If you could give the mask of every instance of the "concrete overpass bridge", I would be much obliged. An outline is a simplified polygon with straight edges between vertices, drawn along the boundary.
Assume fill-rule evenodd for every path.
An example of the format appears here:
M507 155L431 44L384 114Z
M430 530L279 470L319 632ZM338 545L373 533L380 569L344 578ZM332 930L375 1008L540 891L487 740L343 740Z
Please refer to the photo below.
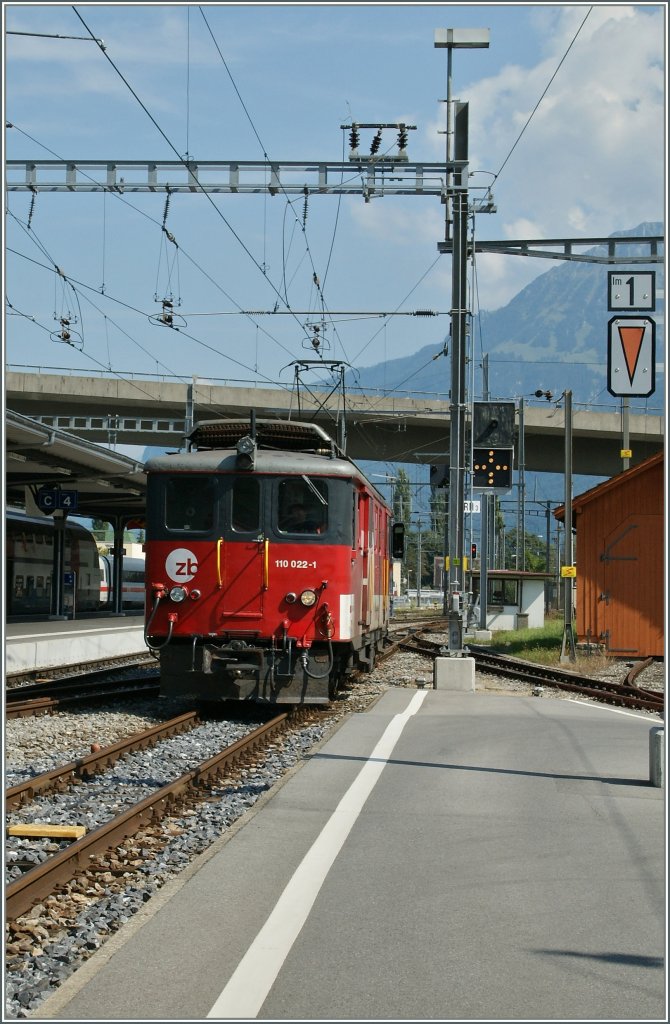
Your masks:
M300 409L295 390L201 382L190 384L171 381L15 371L6 373L6 408L93 442L181 447L191 411L195 419L244 418L253 407L259 418L295 418L316 421L337 439L339 396L301 392ZM347 453L356 460L438 464L449 461L449 401L352 394L347 396ZM609 477L621 471L622 426L620 413L573 410L573 473ZM525 470L562 473L564 466L565 425L563 408L545 404L524 407ZM664 445L664 418L660 415L629 414L631 467L659 451Z

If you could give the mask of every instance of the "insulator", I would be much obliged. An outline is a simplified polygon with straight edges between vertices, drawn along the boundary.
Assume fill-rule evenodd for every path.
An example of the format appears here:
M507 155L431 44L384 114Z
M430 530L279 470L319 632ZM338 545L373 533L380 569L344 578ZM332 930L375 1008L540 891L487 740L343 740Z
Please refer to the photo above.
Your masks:
M30 230L36 199L36 192L33 188L33 192L29 212L27 226Z
M69 341L71 337L70 333L64 330L63 330L60 335L63 341Z
M407 146L408 137L406 129L401 129L398 135L398 145L399 149L405 149Z
M378 151L380 147L382 139L382 132L380 128L373 138L370 149L370 154L375 155Z
M350 147L353 151L357 149L360 141L360 136L357 128L352 126L349 136Z

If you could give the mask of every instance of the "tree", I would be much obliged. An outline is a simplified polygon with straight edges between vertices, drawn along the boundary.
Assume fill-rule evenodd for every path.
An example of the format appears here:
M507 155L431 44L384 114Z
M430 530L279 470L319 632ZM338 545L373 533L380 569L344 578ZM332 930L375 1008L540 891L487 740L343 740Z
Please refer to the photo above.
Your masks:
M412 507L409 478L407 473L403 468L399 468L397 474L394 491L393 504L393 508L394 518L396 522L408 524L412 511Z
M431 522L430 527L431 531L443 538L439 547L444 547L444 541L446 534L446 526L448 511L448 489L431 485L429 502Z
M525 557L525 571L536 572L546 572L546 540L538 534L524 531ZM505 537L505 568L516 568L516 531L509 530Z

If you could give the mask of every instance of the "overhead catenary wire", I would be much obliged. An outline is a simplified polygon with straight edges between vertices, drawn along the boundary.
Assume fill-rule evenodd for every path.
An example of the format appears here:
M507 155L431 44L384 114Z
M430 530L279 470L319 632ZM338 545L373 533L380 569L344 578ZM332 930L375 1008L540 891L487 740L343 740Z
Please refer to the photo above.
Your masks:
M221 284L212 277L188 251L180 247L181 254L223 295L233 304L241 308L234 298L223 288ZM161 228L161 222L130 202L115 190L103 187L103 194L106 195L108 191L119 201L141 216ZM30 140L44 149L57 159L62 160L60 155L13 123L11 127ZM261 325L260 330L267 338L288 354L292 354L290 350ZM81 172L95 184L101 184L85 172ZM251 314L244 314L254 323ZM43 253L56 265L49 254ZM8 213L18 219L8 208ZM289 310L287 315L293 315ZM136 308L129 305L129 309ZM104 289L99 290L104 294ZM114 301L119 302L117 297Z
M199 6L201 15L221 60L261 149L265 161L269 162L270 158L257 130L253 120L239 90L217 41L201 6ZM323 312L327 310L323 289L329 266L334 242L334 235L331 244L331 248L325 274L322 282L319 281L306 230L307 200L305 197L302 229L306 251L312 268L313 281L317 289ZM284 194L287 205L293 213L297 224L300 224L292 204L281 182L279 186ZM285 303L289 305L286 290L285 275L286 269L284 263L283 272L283 277L285 288ZM347 354L344 346L338 335L339 341L346 359Z
M488 187L487 192L490 194L492 187L498 179L502 171L508 162L521 139L544 98L557 75L560 69L593 9L592 5L588 10L567 48L545 88L530 114L499 169L495 174L493 180Z
M252 373L254 372L250 367L195 336L190 334L183 330L177 332L221 357L227 359ZM16 250L10 248L6 250L50 272L58 272L58 268L44 265ZM117 302L122 306L134 312L140 313L143 317L147 315L142 311L119 299L108 294L104 297L111 301ZM74 278L68 278L70 283L99 294L98 289ZM269 384L275 385L279 382L262 374L257 374L259 378ZM183 375L174 375L184 380ZM279 384L285 390L291 390L280 384Z
M503 164L503 166L504 166L504 165ZM501 169L502 171L502 168ZM323 285L323 282L322 283ZM195 314L194 313L194 315L195 315Z
M247 365L210 345L195 336L180 329L180 333L212 352L222 357L227 359L246 370L253 372ZM92 286L80 281L73 279L69 280L70 285L74 288L73 281L80 287L84 288L97 293L97 289ZM114 299L114 296L105 296L112 301L116 301L126 308L145 315L142 311L130 306L121 300ZM47 270L53 271L53 267L47 267L32 260L23 253L19 253L14 250L8 250L26 259ZM143 350L147 354L155 358L155 357L129 335L127 335L131 341ZM268 383L275 384L278 383L270 378L260 374L259 376ZM180 374L174 374L174 371L170 371L172 375L180 379L186 379ZM163 365L157 360L158 365ZM115 325L122 331L119 325ZM166 366L165 369L170 369Z
M244 241L214 201L208 191L196 181L197 189L207 200L241 247L280 299L284 301L280 292L265 272L258 261ZM184 167L188 170L188 161L182 156L123 74L109 55L106 50L102 50L103 55L126 86L148 117L161 136ZM91 30L75 6L72 9L91 36L95 38Z
M217 52L224 67L260 147L265 161L269 164L270 160L268 153L234 79L223 54L216 38L201 6L199 6L199 10ZM306 233L305 227L303 224L303 232L305 244L312 268L313 274L316 275L316 270ZM280 182L280 187L284 193L287 203L293 213L298 227L300 223L284 189Z
M227 294L223 288L216 282L211 278L211 275L207 274L207 272L200 266L196 260L187 253L186 252L186 257L211 281L215 284L215 286L221 290L223 294ZM126 202L126 205L129 205L131 208L136 210L148 219L155 223L156 223L155 219L149 216L142 211L140 210L132 204L128 203L127 202L123 197L119 195L114 191L115 196L122 201ZM275 344L277 344L286 351L290 351L275 338L267 332L265 332L271 339ZM289 306L289 310L288 311L290 315L293 315L293 313ZM125 80L119 71L116 69L117 71L120 75L121 77L124 81L125 83ZM27 134L29 133L21 132L24 134L28 137L30 138L31 137ZM50 152L54 152L48 149L48 147L43 147L46 149ZM131 87L129 85L128 88L130 88L133 93L133 95L135 95ZM143 105L139 99L138 97L138 102L140 102L140 105L144 106ZM152 120L153 122L153 119L149 113L148 115ZM83 20L80 16L80 20L85 24L83 21ZM354 175L356 174L352 175L352 179L357 175ZM172 147L174 152L176 153L176 150ZM215 207L216 208L218 213L220 213L221 212L217 210L219 209ZM370 339L370 341L368 344L373 340L374 339ZM159 131L162 131L160 130L162 129L158 128ZM23 130L19 129L17 130L21 131ZM86 26L89 31L88 26ZM110 63L114 64L112 63L110 59ZM57 156L59 155L55 154L53 154ZM231 301L233 301L234 302L235 301L231 299ZM160 132L163 134L165 133ZM233 303L236 304L237 306L237 303ZM224 220L226 219L224 218L223 218ZM229 298L231 297L229 296L228 296ZM282 297L280 296L279 296L280 298ZM260 329L263 330L263 328Z

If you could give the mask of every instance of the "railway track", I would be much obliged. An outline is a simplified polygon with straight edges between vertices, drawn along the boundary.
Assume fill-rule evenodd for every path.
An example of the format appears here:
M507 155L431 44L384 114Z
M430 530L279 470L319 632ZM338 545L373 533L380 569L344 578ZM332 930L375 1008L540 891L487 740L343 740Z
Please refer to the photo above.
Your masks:
M605 702L633 709L664 712L664 694L656 691L644 690L635 685L634 679L649 662L642 662L632 670L623 684L600 680L552 667L543 666L504 655L496 654L486 648L469 645L468 651L475 661L475 667L478 671L523 681L534 687L550 686ZM397 642L397 647L433 658L449 653L444 645L416 634Z
M273 718L187 772L59 851L6 886L5 893L6 920L11 921L24 914L36 903L68 883L81 871L90 869L93 858L103 856L140 830L159 821L164 815L173 813L185 802L206 798L213 785L220 782L228 772L260 752L291 725L304 721L312 711L306 709L292 709ZM87 772L94 772L132 749L137 750L156 743L162 736L174 735L177 730L192 728L198 719L194 711L120 743L12 788L8 793L8 799L16 806L40 792L67 785Z
M70 880L95 857L105 853L151 822L172 811L181 802L201 796L234 765L271 742L277 732L313 714L313 709L295 708L274 718L172 782L70 845L9 884L6 889L6 916L11 920L24 913L36 902ZM603 681L493 653L486 648L470 646L469 650L479 671L524 681L535 687L551 686L616 705L663 713L663 693L640 689L635 679L650 662L641 662L634 666L623 684ZM193 710L78 759L16 785L6 791L7 810L19 808L39 796L87 781L127 753L148 748L164 739L199 725L199 713ZM99 678L72 677L59 683L39 684L35 689L50 694L19 702L16 698L30 688L22 687L9 696L8 716L20 713L33 713L38 706L54 708L60 703L106 699L113 694L138 695L138 686L158 689L158 679L147 681L146 674L102 687ZM422 635L444 628L442 619L394 631L390 644L379 656L383 662L399 650L410 651L431 658L447 653L444 645Z
M63 682L74 680L83 676L103 678L114 672L143 667L151 668L157 664L155 658L149 654L135 655L120 656L81 663L77 665L64 665L49 669L42 668L11 673L6 676L6 690L10 691L16 688L24 688L31 685L42 686L48 686L54 683Z
M159 679L157 671L153 676L144 673L123 679L103 680L90 679L85 675L63 682L55 682L44 685L22 686L6 692L5 699L5 714L7 718L26 718L32 715L47 715L54 711L75 705L91 705L108 701L145 696L158 696L159 688Z
M40 795L56 791L62 791L74 783L88 780L94 775L116 763L124 755L139 750L147 749L164 739L192 729L199 723L199 712L193 710L123 739L112 745L93 751L88 755L26 780L5 790L5 803L8 811L25 805Z
M269 789L280 775L265 767L285 745L292 751L302 723L306 724L307 742L302 741L302 757L314 741L309 710L303 708L261 746L245 755L241 740L193 768L194 759L185 762L191 770L142 801L102 827L95 827L102 817L99 813L91 822L89 835L83 837L6 886L6 920L8 924L10 971L23 961L20 949L35 946L38 963L44 943L32 932L38 919L40 931L59 942L65 928L83 959L91 955L84 934L93 921L102 935L115 930L117 914L134 913L155 889L154 879L167 870L177 872L184 862L213 840L202 838L203 821L214 815L214 834L218 837L245 808L246 794L259 788L258 779L270 778L259 787ZM8 812L19 808L51 791L88 792L87 781L94 787L101 781L94 779L126 752L157 744L175 728L187 731L200 722L194 710L48 772L6 790ZM429 658L441 653L443 646L420 636L424 632L444 633L443 619L395 630L380 659L384 661L397 651L414 650ZM352 678L344 690L350 691L339 710L346 714L369 706L370 697L355 696L358 687ZM625 683L640 696L646 695L633 679L647 666L641 661L630 672ZM237 750L237 759L208 775L208 765ZM507 658L513 677L519 678L519 667L529 663ZM319 708L317 731L331 709ZM15 819L35 820L40 812L31 810ZM89 803L99 803L98 790L90 789ZM395 675L388 667L385 672L390 686ZM18 865L25 870L29 857L21 857ZM70 814L65 821L87 820ZM489 670L502 674L500 662ZM58 810L50 821L63 821ZM243 710L236 704L235 713L237 718ZM157 869L151 863L170 866ZM295 734L288 728L295 721ZM179 764L170 753L168 760ZM361 677L362 691L367 677ZM122 901L124 910L115 908ZM18 846L27 850L25 841Z

